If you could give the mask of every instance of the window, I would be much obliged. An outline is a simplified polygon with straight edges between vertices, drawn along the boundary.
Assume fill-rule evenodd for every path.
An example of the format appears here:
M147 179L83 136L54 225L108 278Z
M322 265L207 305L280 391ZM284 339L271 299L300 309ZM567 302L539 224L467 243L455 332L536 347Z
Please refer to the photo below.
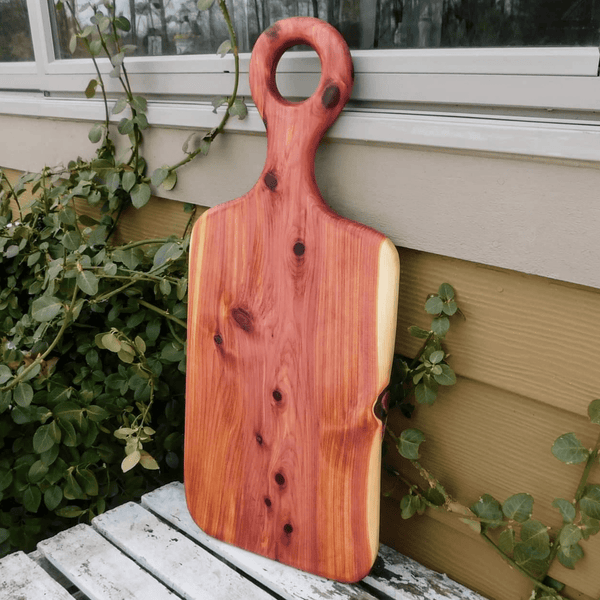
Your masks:
M240 94L249 97L248 77L249 51L259 32L276 20L293 15L315 15L328 20L343 32L352 50L356 76L352 100L331 135L349 139L507 152L537 153L581 159L596 155L585 135L586 127L596 131L595 113L600 107L600 91L598 37L600 22L595 0L227 0L242 50ZM115 11L132 22L127 41L136 47L135 55L127 58L128 72L134 91L150 98L150 123L168 126L211 127L215 121L210 101L214 96L228 94L232 85L233 57L216 57L215 50L228 34L216 4L207 12L198 12L195 0L116 0ZM93 120L99 118L99 102L84 100L83 91L95 73L92 63L77 48L72 55L68 46L76 24L67 9L55 11L56 0L0 0L0 10L12 10L14 26L0 30L0 42L21 31L32 44L27 59L0 61L0 113ZM294 99L308 96L316 86L321 64L313 51L286 52L277 69L281 93ZM84 27L90 23L93 13L88 0L69 0ZM107 59L97 59L110 95L120 92L118 81L109 77L112 67ZM556 123L578 134L567 142L546 143ZM247 121L230 123L241 131L262 131L262 123L252 111ZM96 0L100 9L106 10L103 0Z
M231 0L229 4L241 51L249 53L260 32L279 19L292 16L315 16L331 23L341 31L351 49L460 47L598 46L600 41L600 5L593 0ZM228 33L215 4L210 11L199 12L193 0L116 0L115 12L131 21L127 42L137 46L137 55L211 54ZM74 18L67 8L61 11L54 10L57 0L49 0L51 8L56 58L67 59L73 56L68 49L70 35L75 29ZM87 0L69 0L81 25L89 25L94 13Z
M0 0L0 62L34 61L34 56L33 45L26 0Z

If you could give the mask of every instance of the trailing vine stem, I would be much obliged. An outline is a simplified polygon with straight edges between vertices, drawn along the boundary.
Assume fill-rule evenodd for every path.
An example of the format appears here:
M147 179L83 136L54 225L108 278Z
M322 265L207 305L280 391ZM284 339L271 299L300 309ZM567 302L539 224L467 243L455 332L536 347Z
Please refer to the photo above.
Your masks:
M556 590L544 584L540 579L536 578L524 569L510 557L503 552L496 544L495 542L488 537L486 533L482 532L481 535L485 542L493 548L509 565L520 573L529 580L536 588L552 595L553 597L560 598Z
M75 285L70 303L66 308L62 324L57 334L44 353L37 356L35 360L14 377L6 386L0 388L0 392L9 391L18 385L36 366L41 364L46 357L50 355L50 354L61 340L71 320L71 317L74 311L74 307L78 292L78 287Z
M239 55L239 49L237 43L237 39L231 18L225 0L218 0L219 6L227 26L229 34L234 61L234 83L232 92L227 101L227 107L223 116L219 124L208 133L204 138L207 142L212 143L217 136L222 133L231 116L230 110L234 104L237 97L240 76ZM200 147L190 153L183 159L168 169L169 173L188 163L192 160L199 154L204 151L204 147Z
M149 303L142 299L137 299L138 303L161 315L167 319L176 323L187 330L187 324L173 315Z
M103 99L105 114L105 121L106 133L108 136L108 130L110 119L108 107L108 101L104 83L100 69L94 54L91 50L90 45L87 38L83 38L86 49L92 60L98 79L98 83L100 86ZM71 0L64 0L72 15L76 27L79 34L83 31L77 17L75 9Z

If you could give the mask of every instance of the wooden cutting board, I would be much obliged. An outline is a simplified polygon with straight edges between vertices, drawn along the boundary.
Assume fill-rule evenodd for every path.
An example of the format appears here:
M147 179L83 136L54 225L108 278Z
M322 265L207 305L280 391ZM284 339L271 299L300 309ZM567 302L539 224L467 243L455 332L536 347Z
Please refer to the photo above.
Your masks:
M190 248L185 473L186 498L192 517L205 532L223 541L316 574L342 581L357 581L368 573L378 552L381 422L373 410L388 383L394 346L399 270L397 249L380 232L338 216L324 204L314 177L314 160L318 143L350 97L353 75L350 53L341 35L328 24L313 18L298 17L280 21L263 33L254 47L250 67L251 93L267 129L267 160L258 182L246 195L205 212L194 227ZM316 91L308 100L294 104L282 98L275 84L276 66L284 51L298 43L313 47L321 59L322 75Z

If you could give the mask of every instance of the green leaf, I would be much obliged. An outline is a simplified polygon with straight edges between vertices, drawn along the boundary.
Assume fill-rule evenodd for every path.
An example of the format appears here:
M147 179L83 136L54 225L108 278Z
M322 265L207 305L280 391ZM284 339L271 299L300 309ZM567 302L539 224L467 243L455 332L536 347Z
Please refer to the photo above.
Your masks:
M435 402L437 395L437 388L427 384L421 381L415 388L415 396L418 403L431 405Z
M98 293L98 287L99 281L96 275L92 272L88 270L84 270L77 273L76 281L78 286L84 293L92 296Z
M230 39L225 39L220 45L216 53L222 57L223 57L230 51L232 50L232 44Z
M437 364L441 362L444 358L445 353L441 350L437 350L437 351L432 352L429 356L428 360L433 364Z
M140 451L140 463L143 468L150 470L159 470L160 468L156 461L149 453L145 451Z
M87 469L82 469L77 472L79 482L81 487L85 494L92 496L97 496L99 492L99 488L97 480L95 476L91 470Z
M592 518L582 513L581 523L583 539L588 539L590 536L595 535L600 532L600 520Z
M131 171L125 171L122 176L121 181L123 189L127 192L131 191L135 185L137 181L137 176L135 172Z
M136 336L135 340L134 341L135 345L139 352L143 353L146 352L147 347L145 342L140 336Z
M156 168L151 177L151 182L155 187L159 187L167 177L169 173L169 169L165 165L165 167Z
M25 491L23 495L23 505L28 512L36 513L40 505L42 496L40 489L36 486L29 486Z
M50 469L40 460L38 460L32 464L29 470L28 475L28 480L32 483L38 483L44 479Z
M13 480L13 473L9 470L0 470L0 491L4 490L10 486Z
M552 502L552 506L559 510L563 518L563 523L572 523L576 516L576 509L574 505L570 502L562 498L557 498Z
M567 464L579 464L586 461L588 458L590 453L583 445L574 433L567 433L557 438L552 447L552 452L557 459Z
M425 435L420 430L414 429L407 429L402 431L397 445L398 451L403 457L412 460L417 460L419 457L419 447L421 443L425 441Z
M498 546L503 553L510 555L513 553L515 545L515 532L511 527L501 532L498 539Z
M64 486L63 491L64 497L68 500L83 499L85 495L81 487L75 478L72 472L69 472L66 477L66 482Z
M246 105L243 99L237 97L233 104L229 110L229 114L233 116L238 116L239 120L243 120L247 116L248 112Z
M57 516L68 518L75 518L83 515L86 511L81 509L74 505L70 505L54 511Z
M66 401L61 403L54 407L52 411L53 416L58 419L60 425L64 425L64 421L77 421L80 425L82 418L82 408L73 402Z
M125 17L123 16L119 16L114 19L114 24L116 28L126 32L130 31L131 27L130 21Z
M7 540L8 540L10 536L10 532L8 529L0 527L0 544L2 544Z
M48 424L49 425L41 425L36 431L33 437L33 447L35 452L39 454L45 452L51 448L55 443L54 435L52 431L52 426Z
M416 326L410 326L408 329L410 335L416 338L421 339L425 339L429 336L430 332Z
M444 304L443 309L443 313L449 316L455 315L458 310L458 306L457 303L453 300L451 300L445 303Z
M97 225L98 225L98 221L95 219L89 216L84 214L79 216L79 222L83 225L87 227L93 227Z
M76 34L73 34L70 39L69 46L69 50L73 55L75 52L77 47L78 39Z
M580 509L582 513L593 519L600 519L600 485L596 484L586 486L583 496L580 501Z
M439 286L438 293L439 297L444 301L448 301L453 299L455 295L454 289L449 283L444 283Z
M521 533L521 542L527 547L529 556L535 559L544 559L550 554L550 540L547 527L537 520L530 519L522 524Z
M570 569L574 569L576 563L584 557L584 552L580 545L576 543L576 545L565 547L561 546L558 551L556 556L561 564L565 567Z
M145 98L141 96L134 96L130 102L132 108L138 112L147 112L147 102Z
M26 407L30 405L33 399L34 394L33 389L29 383L20 382L13 391L13 399L15 403L22 407Z
M197 3L197 7L199 11L203 11L207 10L211 7L214 2L214 0L198 0Z
M431 329L434 333L440 337L444 337L448 331L450 326L450 322L447 316L441 316L443 317L438 317L432 320Z
M121 97L115 104L112 110L112 114L118 114L122 112L127 106L128 105L127 100L125 97Z
M453 370L446 364L439 365L441 368L441 374L434 374L433 376L436 382L441 385L454 385L456 382L456 376Z
M597 400L592 401L588 407L588 414L590 419L592 423L600 425L600 399L595 399Z
M64 235L62 240L63 246L69 250L74 251L78 249L83 242L81 235L78 230L71 230Z
M155 268L161 266L167 262L176 260L183 255L183 250L180 243L174 242L167 242L160 247L154 256L153 263Z
M227 97L221 96L217 97L216 97L210 102L213 106L213 112L216 113L218 108L224 104L226 104L228 100Z
M572 524L564 525L560 532L559 539L560 544L564 547L573 546L579 542L583 537L581 529L579 527Z
M104 131L104 126L101 124L95 124L91 129L88 134L89 140L93 143L99 143L102 138Z
M177 182L177 173L173 170L164 180L162 184L163 188L167 191L168 191L172 190L175 186Z
M62 500L63 496L62 489L57 485L53 485L47 489L44 493L44 502L48 510L53 511L57 508Z
M32 302L32 316L34 320L41 322L49 321L55 318L63 309L62 302L57 298L53 296L41 296Z
M118 262L122 262L127 268L131 270L135 270L142 260L144 255L140 248L130 248L126 250L116 250L113 254L113 260Z
M116 336L112 333L107 333L102 338L103 347L112 352L117 353L121 350L121 343Z
M98 85L98 81L95 79L91 79L87 86L85 90L85 95L87 98L91 98L95 96L96 92L96 89Z
M502 507L503 514L509 519L522 523L530 519L532 513L534 501L533 497L531 495L524 493L520 493L511 496L505 501Z
M108 412L103 408L99 406L95 405L90 405L85 408L89 419L95 422L100 422L104 420L110 416Z
M123 135L127 135L134 132L134 123L133 119L124 118L120 120L117 128L119 132Z
M419 510L420 504L419 498L416 496L411 494L409 495L405 495L401 500L400 506L401 510L401 518L406 520L410 518Z
M477 502L470 507L470 510L482 520L482 528L495 528L501 525L503 520L503 515L500 503L489 494L484 494Z
M4 364L0 364L0 385L1 385L5 383L11 378L13 374L10 368Z
M127 472L136 466L140 462L141 456L140 451L136 450L125 457L121 464L121 468L123 473Z
M151 190L149 186L145 182L140 184L136 184L131 190L131 199L134 206L138 209L142 207L147 203L151 196Z
M436 295L431 297L426 301L425 308L426 312L433 315L437 315L443 312L443 300L438 296Z
M99 55L102 50L102 44L100 39L95 39L97 40L92 40L89 44L89 51L92 56L96 56Z

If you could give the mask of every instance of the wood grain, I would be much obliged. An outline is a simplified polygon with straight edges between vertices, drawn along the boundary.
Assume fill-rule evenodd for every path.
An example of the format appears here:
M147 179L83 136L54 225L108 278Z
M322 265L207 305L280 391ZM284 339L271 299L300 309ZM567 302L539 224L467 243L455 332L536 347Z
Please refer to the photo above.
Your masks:
M352 81L351 56L340 35L329 25L311 18L294 18L276 23L260 37L254 49L250 69L251 92L267 128L267 161L258 182L246 196L207 211L196 224L191 241L185 463L185 485L190 512L201 528L214 537L307 571L342 581L356 581L367 574L377 554L378 536L381 421L374 413L375 402L388 383L395 331L399 266L396 249L381 233L337 215L325 205L314 179L314 158L318 143L349 97ZM284 101L275 87L275 69L283 51L298 43L311 45L321 57L322 75L315 94L301 104Z

